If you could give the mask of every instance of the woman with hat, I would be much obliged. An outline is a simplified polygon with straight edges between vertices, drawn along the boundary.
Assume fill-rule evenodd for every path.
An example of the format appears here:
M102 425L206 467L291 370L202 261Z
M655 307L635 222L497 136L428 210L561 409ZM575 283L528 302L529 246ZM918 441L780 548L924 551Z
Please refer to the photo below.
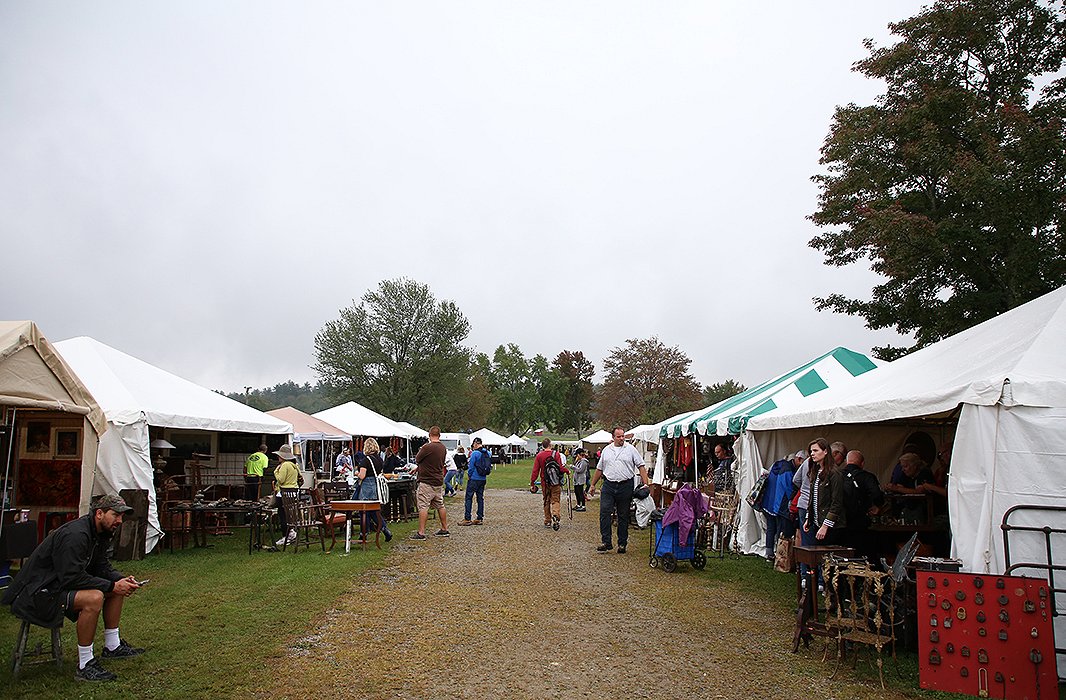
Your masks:
M289 529L282 498L280 493L281 489L297 489L299 485L298 478L298 468L295 463L296 458L292 451L291 445L285 444L278 450L273 452L282 461L274 470L275 493L278 512L278 518L281 532L285 534L274 544L281 546L295 542L297 534L294 529Z

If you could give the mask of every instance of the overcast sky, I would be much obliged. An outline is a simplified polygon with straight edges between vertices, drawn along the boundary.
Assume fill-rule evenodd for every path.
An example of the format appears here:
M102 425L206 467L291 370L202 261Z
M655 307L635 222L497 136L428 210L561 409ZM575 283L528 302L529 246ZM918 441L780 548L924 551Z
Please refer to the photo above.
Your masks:
M849 70L864 55L863 38L889 42L887 23L916 14L921 2L451 2L11 2L0 3L0 231L6 263L0 286L0 319L33 319L53 342L85 334L210 388L232 390L312 379L313 338L322 325L383 279L407 275L456 303L471 322L470 346L489 353L500 343L515 342L529 355L581 349L596 364L628 338L655 336L686 351L701 384L733 378L751 386L842 344L858 351L899 340L893 332L869 332L861 319L814 311L812 297L838 291L867 298L876 277L863 266L828 268L806 243L817 231L806 218L815 208L819 151L836 105L871 102L884 87Z

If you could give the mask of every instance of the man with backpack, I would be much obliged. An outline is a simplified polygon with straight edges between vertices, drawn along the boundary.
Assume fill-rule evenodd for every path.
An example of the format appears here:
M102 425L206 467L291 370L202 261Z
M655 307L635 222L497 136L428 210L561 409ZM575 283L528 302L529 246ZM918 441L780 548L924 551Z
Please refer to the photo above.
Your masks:
M462 526L482 525L484 516L484 492L488 476L492 469L491 455L487 449L483 447L481 439L475 437L472 442L469 458L467 462L467 473L468 477L465 495L465 505L464 520L458 524ZM477 496L477 518L471 521L473 500Z
M871 514L875 513L885 503L884 494L876 477L864 469L864 457L859 450L852 450L846 453L846 465L843 471L844 479L844 502L846 514L845 545L854 548L861 556L870 559L876 555L873 534L869 529Z
M548 437L541 442L541 451L536 455L531 475L530 488L531 493L536 493L536 481L540 480L543 495L544 527L558 531L560 527L560 504L563 475L570 473L563 463L563 459L557 451L551 449L551 441Z

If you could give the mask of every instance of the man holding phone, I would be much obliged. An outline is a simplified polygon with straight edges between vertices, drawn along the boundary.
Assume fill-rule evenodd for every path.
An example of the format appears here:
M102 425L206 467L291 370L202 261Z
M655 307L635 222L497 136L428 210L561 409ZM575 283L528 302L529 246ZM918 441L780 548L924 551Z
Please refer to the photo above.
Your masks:
M60 627L63 615L76 623L79 658L79 667L75 674L75 680L96 681L114 680L116 676L102 667L93 652L93 643L101 612L104 620L104 645L102 655L105 659L125 658L139 655L146 650L133 647L120 637L118 628L124 600L142 586L131 576L124 576L111 566L108 555L112 537L121 525L124 513L133 510L118 495L103 495L91 507L89 513L52 531L34 551L5 593L1 602L10 606L17 617L48 628Z

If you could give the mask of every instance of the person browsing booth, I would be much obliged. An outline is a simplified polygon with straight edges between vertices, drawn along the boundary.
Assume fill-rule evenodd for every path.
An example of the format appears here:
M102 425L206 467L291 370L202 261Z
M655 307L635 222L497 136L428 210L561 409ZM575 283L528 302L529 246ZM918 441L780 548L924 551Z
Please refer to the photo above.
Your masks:
M103 668L94 654L94 639L101 612L104 620L104 643L102 655L104 659L120 659L142 654L146 650L133 647L120 637L119 624L124 600L142 586L131 576L124 576L113 568L108 558L112 537L122 524L124 514L132 510L120 496L104 495L92 506L88 514L64 524L50 533L34 551L0 601L11 606L12 613L21 619L50 628L59 627L64 616L76 623L79 663L74 679L84 681L109 681L117 676Z

